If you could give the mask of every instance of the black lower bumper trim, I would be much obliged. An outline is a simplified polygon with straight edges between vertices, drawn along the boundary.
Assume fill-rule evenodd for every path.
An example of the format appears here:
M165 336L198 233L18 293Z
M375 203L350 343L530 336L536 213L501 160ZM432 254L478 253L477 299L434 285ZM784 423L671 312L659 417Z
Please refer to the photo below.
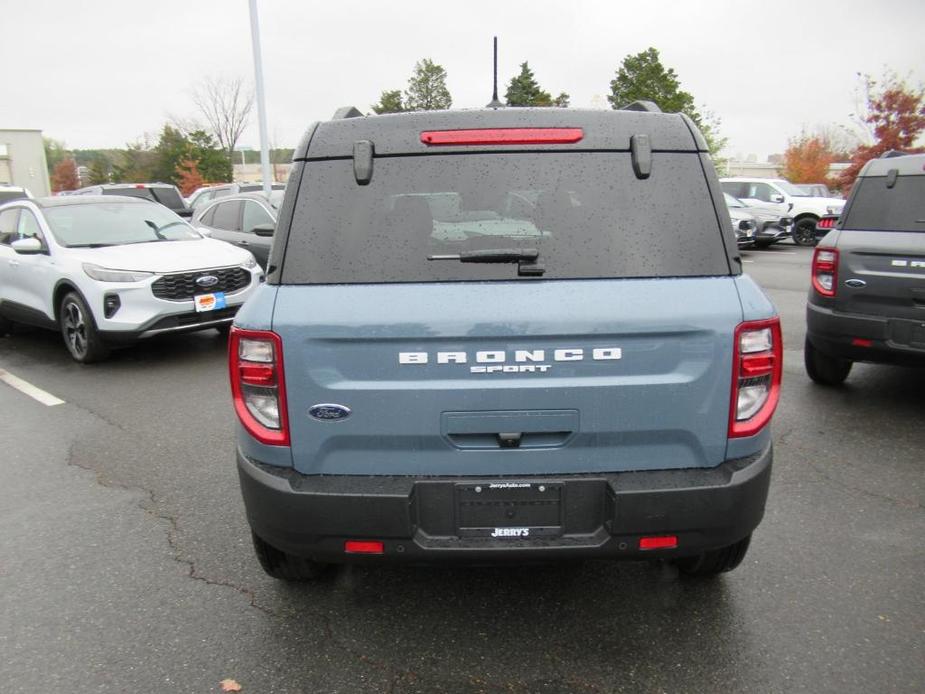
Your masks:
M836 312L833 308L807 303L807 337L816 349L827 355L853 361L914 366L925 366L925 343L919 342L917 336L924 333L922 321ZM858 339L870 341L869 346L860 346L854 343Z
M237 452L238 468L248 519L256 535L284 552L331 563L361 560L422 562L461 561L471 563L579 558L588 557L636 559L691 555L732 544L748 535L761 522L768 490L773 453L770 445L757 455L728 461L715 468L595 474L482 478L378 476L306 476L289 469L260 464ZM530 520L498 521L504 530L492 532L463 532L459 527L460 489L495 483L509 486L513 482L557 488L561 506L560 525L551 528L547 522L530 536ZM349 539L383 541L384 554L370 557L344 554L344 542ZM677 549L639 551L640 537L673 534L679 539ZM529 518L531 509L518 506L501 494L497 501Z

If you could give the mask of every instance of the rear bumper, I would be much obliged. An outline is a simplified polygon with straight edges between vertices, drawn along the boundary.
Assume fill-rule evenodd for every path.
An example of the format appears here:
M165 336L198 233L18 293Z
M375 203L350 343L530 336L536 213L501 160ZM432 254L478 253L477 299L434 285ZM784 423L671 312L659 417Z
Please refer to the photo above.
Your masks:
M882 316L842 313L831 308L807 303L807 337L816 349L828 355L854 361L916 366L925 365L925 320L896 319ZM870 346L859 346L853 343L857 339L870 341Z
M438 562L457 561L472 563L588 558L637 559L681 557L732 544L748 535L761 521L768 491L773 454L770 445L755 456L727 461L716 468L596 474L491 478L364 476L305 476L290 469L264 465L237 454L238 470L249 523L259 537L285 552L325 562L370 561ZM461 490L483 485L515 482L558 489L558 530L535 528L531 537L494 537L459 528ZM347 539L383 541L384 553L376 556L345 554L344 546ZM639 550L641 536L676 535L679 544L676 549ZM515 519L497 523L506 528L528 523ZM496 495L491 503L506 505Z

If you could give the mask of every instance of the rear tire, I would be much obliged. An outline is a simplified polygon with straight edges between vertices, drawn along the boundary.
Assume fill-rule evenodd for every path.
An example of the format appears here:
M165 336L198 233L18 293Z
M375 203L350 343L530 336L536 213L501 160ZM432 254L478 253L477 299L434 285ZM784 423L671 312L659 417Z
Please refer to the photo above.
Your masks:
M320 577L330 569L330 565L320 563L284 552L270 545L252 531L253 542L256 555L261 566L268 575L279 580L298 582L314 580Z
M815 231L817 221L813 218L804 218L794 224L792 234L795 244L802 246L815 246L817 242Z
M96 327L93 315L83 298L77 292L70 292L64 296L61 302L59 313L59 326L66 346L73 359L80 363L87 364L103 360L109 355L110 351L103 341Z
M731 545L715 550L706 551L697 556L678 559L672 562L679 570L683 574L694 577L710 577L731 571L740 565L746 554L750 544L751 533L743 539Z
M804 360L806 372L813 381L821 385L830 386L838 386L844 383L853 365L852 361L824 354L815 348L807 338L804 347Z

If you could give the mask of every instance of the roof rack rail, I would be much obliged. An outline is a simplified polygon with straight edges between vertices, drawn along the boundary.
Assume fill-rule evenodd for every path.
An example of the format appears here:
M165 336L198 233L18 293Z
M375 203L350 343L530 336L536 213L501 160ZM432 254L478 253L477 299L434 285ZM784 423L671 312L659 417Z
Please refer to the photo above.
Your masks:
M620 110L636 111L660 113L662 112L658 105L652 101L644 100L637 100L623 106Z
M332 120L346 119L349 118L362 117L364 114L354 107L352 106L345 106L337 109L332 117Z
M908 155L909 153L904 151L898 150L888 150L880 155L879 159L885 159L899 157Z

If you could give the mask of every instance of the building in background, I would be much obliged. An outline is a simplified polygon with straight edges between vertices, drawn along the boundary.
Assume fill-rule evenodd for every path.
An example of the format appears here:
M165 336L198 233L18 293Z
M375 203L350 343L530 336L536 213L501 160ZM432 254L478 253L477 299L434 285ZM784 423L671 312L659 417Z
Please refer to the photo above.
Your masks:
M25 129L0 129L0 184L5 184L25 187L36 197L50 195L50 185L41 130Z
M261 164L236 164L233 165L233 181L241 183L255 183L261 180ZM292 165L289 161L285 163L271 163L271 171L274 178L274 182L279 182L283 183L287 181Z

